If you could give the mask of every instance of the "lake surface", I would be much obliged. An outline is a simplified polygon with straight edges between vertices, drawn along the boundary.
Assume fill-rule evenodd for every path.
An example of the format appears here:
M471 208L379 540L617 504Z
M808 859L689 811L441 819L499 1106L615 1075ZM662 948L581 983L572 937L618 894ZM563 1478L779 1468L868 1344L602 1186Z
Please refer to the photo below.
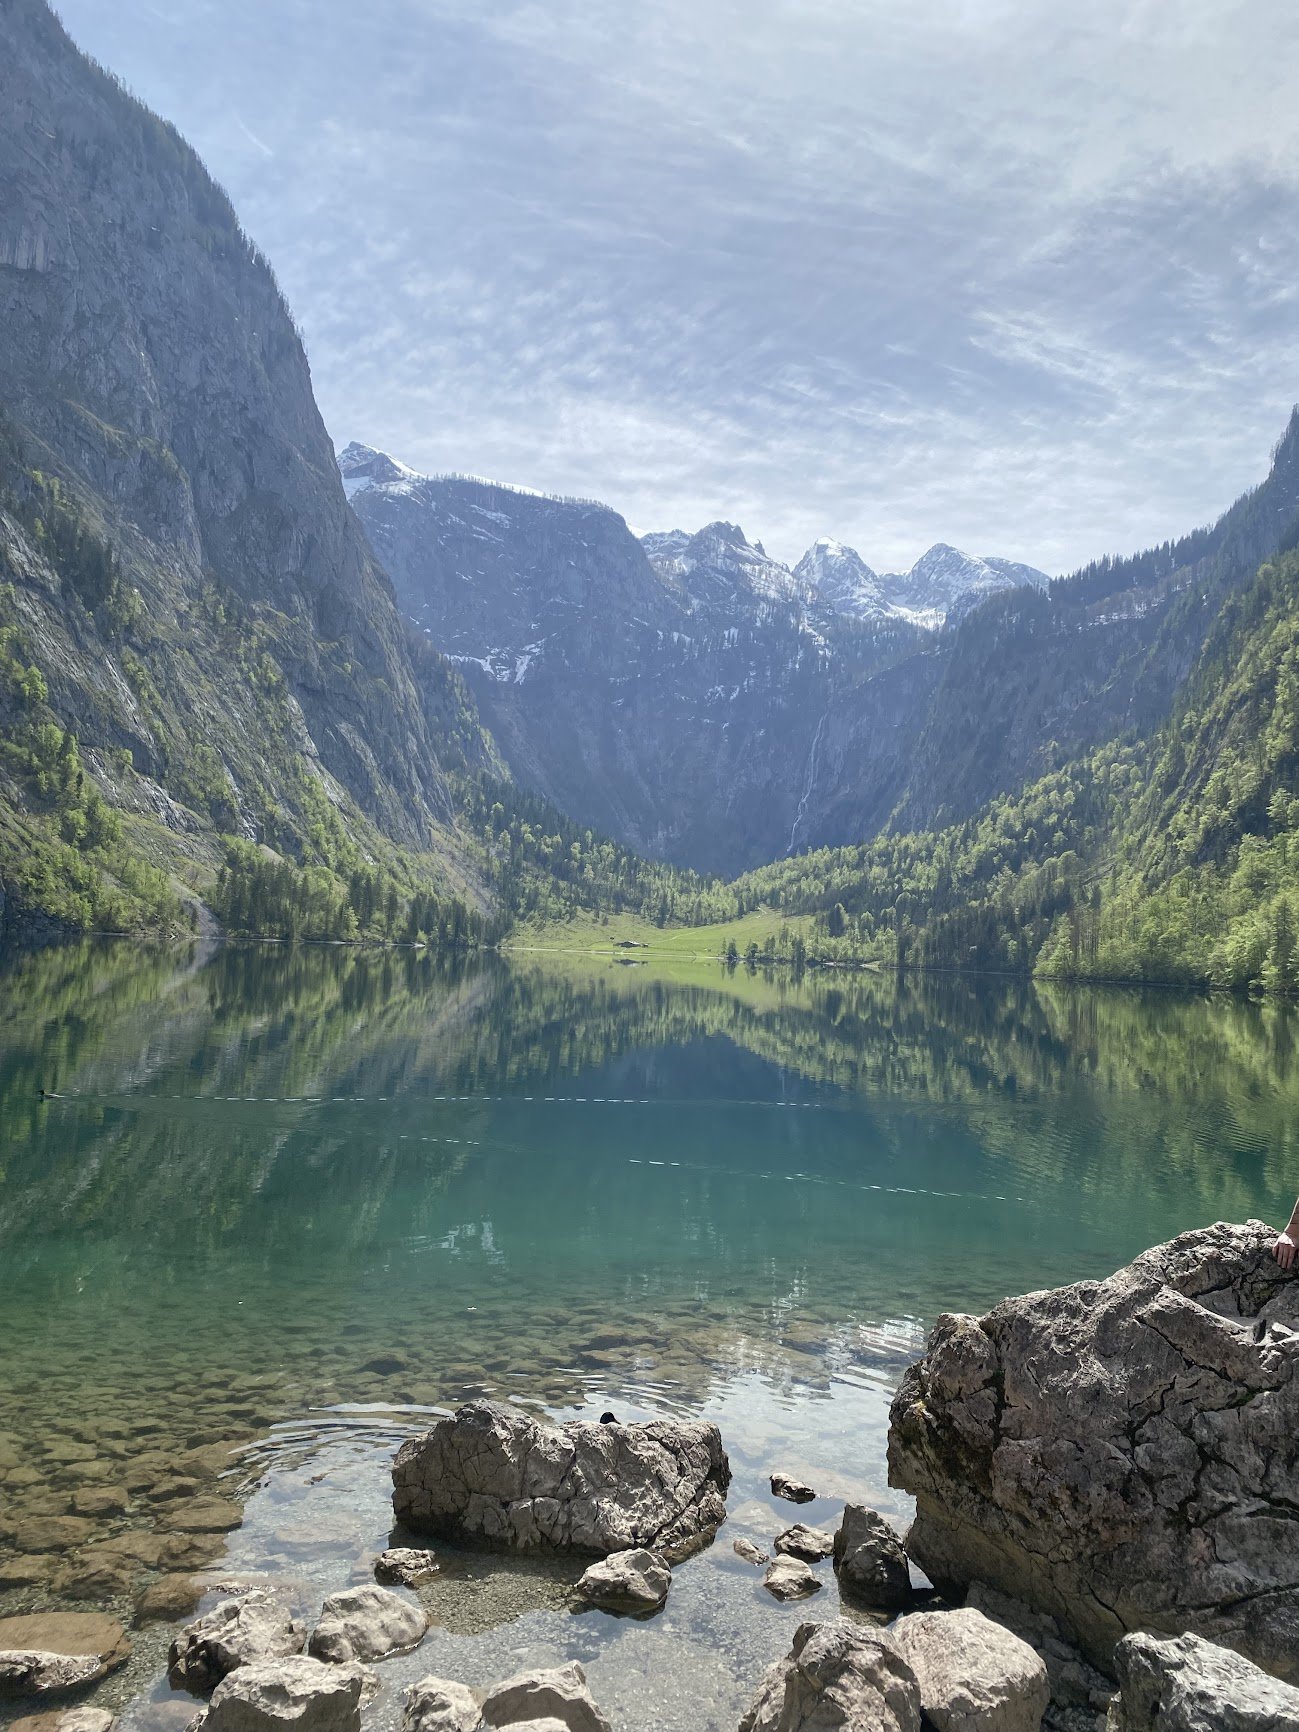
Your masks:
M370 1723L395 1727L403 1684L431 1671L481 1684L533 1665L580 1657L617 1732L734 1727L765 1666L785 1651L796 1623L839 1610L832 1571L812 1602L778 1606L729 1544L742 1533L767 1544L793 1518L833 1526L846 1496L906 1520L906 1500L886 1486L887 1405L939 1311L987 1309L1007 1294L1109 1273L1148 1245L1217 1218L1284 1220L1299 1186L1299 1025L1292 1011L1184 996L1052 991L999 980L762 974L705 965L678 981L603 958L517 956L451 963L416 952L274 947L160 953L88 945L13 961L0 973L0 1614L59 1604L112 1609L133 1626L134 1658L94 1699L125 1712L127 1730L180 1727L194 1707L162 1682L172 1629L216 1581L274 1576L312 1613L330 1589L367 1578L390 1527L388 1464L401 1439L466 1398L486 1394L560 1416L706 1414L720 1422L735 1472L728 1524L711 1550L679 1567L666 1611L644 1623L568 1608L573 1567L450 1556L447 1576L426 1597L436 1625L418 1654L386 1663ZM797 1514L766 1486L776 1466L808 1479L823 1495Z

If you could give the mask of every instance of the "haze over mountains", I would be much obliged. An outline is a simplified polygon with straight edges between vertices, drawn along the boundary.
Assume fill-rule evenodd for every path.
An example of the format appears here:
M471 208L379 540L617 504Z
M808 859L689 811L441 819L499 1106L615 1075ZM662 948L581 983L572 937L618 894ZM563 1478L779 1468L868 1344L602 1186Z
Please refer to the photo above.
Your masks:
M819 838L820 799L814 757L818 732L837 697L925 644L939 627L1002 588L1047 586L1046 574L1005 560L975 558L941 544L930 549L908 574L878 576L853 549L821 540L790 570L730 522L637 536L607 507L461 477L423 478L390 456L354 442L338 458L345 488L410 618L463 669L514 774L583 822L608 831L633 848L705 871L733 872Z
M339 457L346 490L406 614L467 674L482 714L514 775L578 819L649 855L727 876L788 852L954 821L1104 739L1154 725L1166 715L1206 628L1213 597L1242 582L1281 541L1299 512L1299 435L1292 421L1266 482L1209 528L1147 554L1105 562L1054 584L1032 567L935 545L904 576L877 576L854 549L821 540L790 570L727 522L635 537L616 513L593 502L559 500L469 478L423 478L383 454L353 443ZM1194 585L1204 599L1197 608L1183 599Z

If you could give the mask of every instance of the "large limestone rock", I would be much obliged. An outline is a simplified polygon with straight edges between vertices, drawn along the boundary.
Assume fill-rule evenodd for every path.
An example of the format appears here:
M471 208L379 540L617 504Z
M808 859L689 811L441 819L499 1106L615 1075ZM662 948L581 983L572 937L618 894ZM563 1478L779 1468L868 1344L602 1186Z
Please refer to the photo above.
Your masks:
M740 1724L739 1732L921 1732L920 1690L916 1677L886 1632L871 1630L841 1619L821 1625L807 1623L798 1628L789 1655L770 1669Z
M907 1549L937 1584L950 1591L980 1580L1054 1615L1098 1663L1106 1666L1115 1642L1130 1629L1194 1630L1237 1649L1284 1678L1299 1679L1299 1581L1293 1516L1299 1494L1299 1279L1271 1258L1272 1230L1253 1222L1198 1230L1147 1252L1111 1278L1007 1300L983 1319L940 1317L923 1360L908 1371L893 1403L889 1447L890 1482L915 1494L918 1508Z
M1143 1633L1124 1637L1115 1650L1114 1665L1122 1690L1108 1713L1107 1732L1299 1732L1299 1691L1269 1676L1238 1655L1190 1634L1167 1640Z
M232 1671L247 1663L286 1657L301 1652L307 1636L304 1626L293 1619L286 1598L270 1590L254 1590L224 1601L180 1631L170 1646L168 1680L172 1688L205 1695Z
M560 1667L526 1673L497 1685L486 1694L481 1709L481 1720L485 1728L517 1727L539 1721L556 1720L569 1732L612 1732L609 1723L591 1697L583 1667L576 1661Z
M480 1722L477 1698L464 1684L429 1675L408 1688L406 1693L401 1724L401 1732L473 1732Z
M361 1666L330 1664L300 1655L286 1659L250 1663L232 1672L217 1686L202 1722L203 1732L360 1732L360 1709L367 1678Z
M845 1507L840 1526L834 1535L833 1546L835 1565L841 1584L851 1597L879 1610L903 1610L911 1605L913 1598L909 1567L902 1541L890 1523L877 1512L864 1505L850 1504Z
M1026 1642L972 1608L949 1611L922 1612L903 1617L890 1627L889 1634L918 1681L922 1710L937 1732L1039 1732L1049 1700L1048 1672L1041 1658Z
M705 1422L610 1425L576 1422L553 1428L505 1405L473 1402L401 1448L393 1465L394 1509L398 1521L416 1532L521 1549L572 1549L601 1555L642 1546L675 1561L711 1536L725 1518L725 1496L731 1475L717 1426Z
M309 1650L312 1657L334 1663L371 1662L417 1646L429 1628L429 1617L418 1605L383 1587L369 1584L337 1592L325 1599L319 1620L310 1638Z
M0 1695L45 1695L78 1688L94 1682L126 1662L132 1649L122 1626L115 1618L100 1614L43 1612L0 1619Z

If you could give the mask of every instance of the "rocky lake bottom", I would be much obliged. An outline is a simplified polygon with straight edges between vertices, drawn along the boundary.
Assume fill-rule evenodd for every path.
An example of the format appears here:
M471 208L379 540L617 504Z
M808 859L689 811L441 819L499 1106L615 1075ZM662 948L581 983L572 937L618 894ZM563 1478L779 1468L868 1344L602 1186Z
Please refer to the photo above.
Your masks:
M1299 1186L1294 1107L1299 1095L1293 1012L1168 994L1056 994L1010 983L773 977L732 969L678 982L594 959L449 962L405 952L233 948L156 953L87 945L9 962L0 989L0 1616L57 1608L112 1612L130 1630L132 1657L87 1697L141 1732L183 1727L198 1705L164 1683L174 1629L222 1582L276 1581L310 1617L328 1592L367 1580L392 1528L390 1461L402 1440L482 1394L553 1417L707 1417L720 1425L735 1476L717 1543L679 1566L663 1612L642 1621L571 1606L579 1564L444 1551L443 1573L418 1591L433 1624L417 1651L382 1663L367 1725L396 1727L404 1686L430 1672L480 1685L532 1666L578 1657L615 1729L734 1728L765 1667L786 1650L795 1624L840 1610L832 1568L813 1599L781 1605L730 1543L747 1536L764 1547L794 1518L833 1528L844 1500L864 1501L904 1524L908 1501L886 1485L885 1444L891 1392L942 1310L984 1310L1006 1294L1109 1273L1145 1246L1212 1219L1284 1218ZM809 1481L821 1496L796 1512L769 1494L776 1467ZM32 1712L32 1702L6 1700L0 1724Z

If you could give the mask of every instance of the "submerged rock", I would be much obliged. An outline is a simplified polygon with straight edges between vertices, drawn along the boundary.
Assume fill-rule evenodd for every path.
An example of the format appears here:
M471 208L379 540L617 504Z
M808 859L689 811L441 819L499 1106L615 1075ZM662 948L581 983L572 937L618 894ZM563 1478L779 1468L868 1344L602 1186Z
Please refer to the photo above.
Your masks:
M908 1563L902 1540L887 1520L867 1506L848 1504L833 1542L835 1565L841 1584L852 1596L870 1607L882 1610L905 1610L914 1599Z
M59 1710L53 1710L15 1720L9 1728L9 1732L110 1732L117 1723L115 1717L110 1711L87 1705L80 1705Z
M783 1600L805 1597L819 1591L823 1585L806 1562L790 1556L780 1556L770 1566L763 1577L763 1586L776 1597Z
M717 1426L705 1422L610 1425L574 1422L555 1428L499 1403L471 1403L400 1449L393 1467L395 1513L398 1521L414 1531L520 1549L570 1549L603 1555L636 1547L648 1547L670 1559L679 1558L710 1537L725 1519L725 1496L731 1475Z
M481 1724L477 1699L465 1685L430 1675L410 1686L406 1693L400 1732L472 1732Z
M813 1489L790 1475L777 1471L770 1475L770 1485L772 1494L777 1497L798 1504L813 1501L818 1494Z
M939 1586L950 1592L980 1580L1054 1615L1099 1665L1107 1664L1115 1642L1131 1628L1189 1629L1226 1643L1284 1678L1299 1679L1299 1592L1293 1513L1299 1501L1299 1281L1271 1259L1272 1230L1255 1221L1245 1226L1218 1224L1147 1252L1110 1278L1006 1300L985 1318L940 1317L921 1362L908 1371L893 1403L889 1447L890 1480L918 1499L907 1550Z
M830 1533L798 1523L791 1526L775 1538L774 1547L776 1552L811 1561L817 1561L830 1556L834 1552L835 1538Z
M769 1554L764 1551L755 1542L748 1538L742 1537L734 1541L732 1548L735 1554L748 1563L758 1566L765 1565L771 1561Z
M272 1591L257 1589L223 1601L180 1631L171 1644L167 1679L172 1688L206 1695L231 1672L249 1663L286 1657L300 1653L307 1637L304 1626L293 1619L286 1598Z
M498 1685L487 1692L481 1707L481 1719L484 1727L497 1728L518 1726L537 1721L557 1721L569 1732L612 1732L609 1723L596 1705L587 1686L585 1671L578 1662L570 1662L562 1667L525 1673Z
M132 1650L122 1625L109 1615L44 1612L0 1619L0 1696L52 1694L89 1685L125 1663Z
M417 1605L380 1586L369 1584L337 1592L325 1600L317 1626L310 1637L309 1650L312 1657L333 1663L370 1662L417 1646L429 1628L429 1616Z
M741 1732L921 1732L920 1690L916 1677L886 1632L869 1630L842 1618L825 1624L804 1624L797 1630L790 1653L769 1670L739 1726Z
M414 1588L436 1577L441 1571L441 1565L435 1553L428 1549L400 1547L387 1549L376 1558L374 1565L374 1575L380 1583L391 1586L396 1585Z
M1038 1732L1050 1698L1047 1671L1042 1659L1025 1641L970 1607L951 1611L921 1612L903 1617L890 1627L889 1635L918 1680L922 1710L937 1732Z
M593 1605L610 1610L631 1611L650 1611L665 1603L672 1581L672 1571L662 1558L644 1548L615 1553L587 1569L576 1585L578 1593Z
M1114 1663L1121 1691L1110 1710L1106 1732L1299 1732L1299 1690L1277 1681L1240 1656L1191 1634L1165 1640L1148 1634L1134 1634L1122 1639L1115 1649Z
M234 1670L217 1687L201 1723L204 1732L360 1732L360 1710L368 1678L361 1666L328 1664L302 1655L285 1659L252 1663Z

